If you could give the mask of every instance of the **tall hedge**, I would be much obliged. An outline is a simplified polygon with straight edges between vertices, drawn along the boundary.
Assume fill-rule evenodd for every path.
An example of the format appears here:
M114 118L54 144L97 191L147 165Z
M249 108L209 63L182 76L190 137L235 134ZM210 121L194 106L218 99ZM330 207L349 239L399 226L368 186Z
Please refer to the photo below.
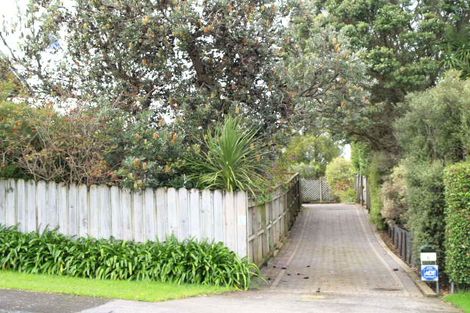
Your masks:
M462 162L447 167L444 176L446 205L445 214L446 225L445 234L446 260L446 271L452 281L460 285L470 285L470 162Z
M425 245L430 245L436 250L438 258L438 264L444 267L445 259L445 246L444 248L445 232L444 209L445 208L444 189L443 175L444 169L442 162L436 161L428 162L430 161L407 160L406 165L407 198L408 210L406 213L406 228L412 232L413 236L413 255L415 260L418 260L421 247Z

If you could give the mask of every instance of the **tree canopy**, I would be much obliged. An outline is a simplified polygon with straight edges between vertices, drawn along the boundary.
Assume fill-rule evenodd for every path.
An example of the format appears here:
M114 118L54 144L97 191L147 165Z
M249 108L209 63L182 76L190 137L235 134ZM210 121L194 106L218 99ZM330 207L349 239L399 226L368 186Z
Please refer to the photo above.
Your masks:
M369 0L350 1L326 0L315 1L317 12L322 17L323 25L329 25L345 34L349 39L354 51L358 52L361 58L367 65L367 72L374 80L368 91L370 91L370 105L359 113L369 122L367 137L359 134L358 139L367 143L375 150L386 150L397 152L397 143L393 135L393 122L404 113L399 103L403 101L406 93L423 90L435 84L436 80L448 66L463 67L461 54L469 50L458 40L451 40L449 34L456 33L463 34L468 28L470 13L468 1L428 1L418 2L406 0L401 1ZM454 62L443 62L446 58ZM452 47L451 42L458 42Z

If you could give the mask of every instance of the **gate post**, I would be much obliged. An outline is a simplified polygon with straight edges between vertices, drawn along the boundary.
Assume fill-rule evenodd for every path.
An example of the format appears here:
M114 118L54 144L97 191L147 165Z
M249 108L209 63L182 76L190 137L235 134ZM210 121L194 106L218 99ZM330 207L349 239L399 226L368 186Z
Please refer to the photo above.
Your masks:
M320 184L319 182L320 188L320 201L322 204L323 200L323 194L322 196L323 190L322 186L323 184L323 177L320 177Z

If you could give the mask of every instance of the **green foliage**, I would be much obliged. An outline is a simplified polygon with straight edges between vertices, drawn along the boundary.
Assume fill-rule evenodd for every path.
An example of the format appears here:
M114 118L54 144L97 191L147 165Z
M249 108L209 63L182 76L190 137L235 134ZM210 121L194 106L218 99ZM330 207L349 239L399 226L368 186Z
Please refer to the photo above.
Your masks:
M359 112L366 109L368 104L368 95L365 89L370 84L370 80L367 76L367 68L352 49L348 38L332 27L323 25L317 17L311 3L303 1L291 1L290 3L293 7L290 13L289 27L285 32L280 53L282 60L278 65L277 69L286 84L288 94L292 99L296 113L291 124L294 129L313 130L320 129L320 133L326 129L337 138L356 137L350 132L354 128L356 132L366 132L368 121L363 119ZM362 127L361 131L356 129Z
M17 96L21 96L26 94L27 90L19 79L17 75L13 72L9 63L8 59L3 56L0 51L0 101L5 101L12 97Z
M468 113L470 109L470 80L460 80L458 72L451 71L434 87L423 92L415 93L407 97L408 112L395 124L396 134L405 154L421 160L432 159L441 160L447 163L462 160L468 152L468 139L470 135L468 124Z
M60 114L50 106L36 108L25 104L15 104L7 102L0 102L0 151L1 155L0 168L0 176L7 178L30 178L70 183L98 184L102 183L119 185L135 189L165 186L181 187L185 184L183 159L190 151L186 146L184 133L175 125L168 126L151 118L149 113L142 113L135 116L117 109L99 108L84 108L73 110L64 115Z
M136 119L124 113L126 124L121 121L117 124L122 126L123 130L117 130L116 134L112 139L114 149L108 156L118 167L116 174L122 180L121 185L134 189L141 189L146 187L150 187L154 188L164 186L180 187L187 186L184 176L185 176L184 158L190 153L185 132L177 125L166 125L163 120L153 121L150 112L144 112L137 115Z
M470 313L470 292L460 292L462 293L450 294L447 295L443 298L447 301L462 309L464 313Z
M417 260L420 246L427 244L432 245L438 252L440 265L444 265L444 230L445 226L444 213L445 202L444 198L443 169L445 165L463 160L468 154L468 142L469 132L467 116L470 109L470 80L460 80L460 73L450 70L436 86L425 91L411 94L407 97L405 102L406 114L395 123L395 134L399 141L406 159L405 165L406 171L408 212L406 214L407 226L413 233L414 256Z
M338 157L334 159L327 165L326 170L326 177L329 184L333 190L334 194L340 198L341 202L347 203L350 202L354 202L356 198L354 187L354 181L355 177L353 168L351 162L343 158Z
M203 188L224 189L228 191L241 190L246 190L252 193L260 188L264 184L267 167L266 155L267 151L266 147L257 137L257 130L244 127L239 118L234 118L230 116L226 118L224 123L216 126L214 131L208 131L204 139L202 147L197 147L193 158L188 160L188 165L189 169L192 173L189 177L190 180L196 181L196 185Z
M381 212L382 217L389 221L393 221L400 225L405 225L405 219L404 215L407 209L406 196L406 169L404 164L400 164L393 168L392 172L382 185L381 190L382 200L383 206Z
M462 23L459 27L453 28L449 28L446 33L445 48L445 56L443 62L446 67L456 69L461 71L461 78L470 78L470 26L466 23Z
M111 174L112 170L105 157L106 152L110 149L113 135L108 127L109 121L108 116L101 115L95 109L70 111L67 117L59 114L50 106L34 108L24 104L14 104L6 102L0 102L0 142L2 157L0 172L3 177L20 178L24 177L70 183L72 182L92 184L112 181Z
M282 156L283 160L292 171L297 172L304 178L317 178L325 175L326 165L333 159L340 155L340 150L338 146L329 136L323 135L318 136L312 135L294 137L286 148L286 152Z
M370 92L370 104L365 107L358 106L354 112L357 119L368 121L365 129L363 123L351 124L350 133L356 135L360 141L366 142L375 150L385 150L397 153L397 144L392 132L394 121L403 114L402 108L397 104L403 101L406 93L423 90L433 85L444 69L441 58L446 58L448 29L459 30L468 25L468 1L419 2L409 1L357 0L317 0L315 4L319 18L326 26L332 26L348 37L354 52L358 52L361 60L366 63L368 73L371 77L371 87L366 89Z
M33 131L30 126L25 123L25 116L30 114L31 109L27 106L21 104L17 105L9 102L3 101L0 104L0 152L1 156L0 163L0 176L3 177L27 178L28 176L26 172L18 163L19 158L22 156L22 150L20 150L18 140L20 137L28 139L33 136Z
M447 167L444 174L445 194L446 205L445 214L445 226L446 272L452 281L463 286L470 286L470 162L464 162L455 164Z
M164 242L153 242L139 243L116 240L99 240L87 238L71 238L60 234L55 231L47 230L40 234L35 232L27 233L22 233L15 228L0 227L0 269L29 273L49 274L88 278L119 280L152 280L162 282L206 284L222 286L232 286L243 289L249 288L251 276L257 273L256 266L240 258L221 243L199 242L188 240L178 242L175 238L171 238Z
M406 214L407 223L406 225L413 235L413 253L415 261L419 259L420 248L425 245L429 245L433 247L437 253L438 257L438 262L442 267L444 264L444 232L445 228L444 209L445 205L443 175L444 165L439 161L423 161L408 159L405 164L407 175L406 179L407 183L407 196L408 210Z
M274 50L278 48L278 35L282 27L278 3L272 0L206 1L121 1L115 2L80 0L67 1L55 0L43 2L31 0L24 15L20 16L16 23L0 34L15 33L18 48L12 47L16 67L23 69L25 77L36 77L35 95L45 94L76 98L89 103L106 103L132 113L150 110L158 117L168 115L177 116L191 133L199 127L206 129L225 114L238 112L266 133L273 133L285 124L285 118L293 112L285 109L282 83L274 70L277 59ZM59 55L51 62L50 54ZM54 49L58 44L61 49Z
M367 175L367 171L369 166L370 158L370 153L371 155L370 149L366 144L359 142L353 142L351 145L351 161L356 173L363 175Z
M381 213L383 205L382 201L381 192L382 177L383 177L385 170L384 166L385 162L383 153L373 153L370 164L368 170L368 179L370 194L370 218L372 222L376 225L378 229L383 229L385 226Z

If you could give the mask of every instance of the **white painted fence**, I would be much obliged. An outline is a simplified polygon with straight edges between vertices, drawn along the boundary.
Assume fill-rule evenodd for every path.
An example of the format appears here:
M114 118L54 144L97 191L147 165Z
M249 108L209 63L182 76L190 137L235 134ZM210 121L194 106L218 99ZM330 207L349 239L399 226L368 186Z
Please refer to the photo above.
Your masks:
M248 200L247 194L243 192L227 192L206 190L165 188L149 189L139 192L116 187L101 186L69 185L57 184L53 182L39 182L9 179L0 181L0 224L11 226L16 224L23 232L42 231L45 227L56 228L62 233L75 236L88 236L98 238L106 238L113 237L118 239L139 241L154 240L164 240L169 235L173 234L179 239L193 238L220 241L241 256L247 256L247 222Z
M322 202L332 202L336 200L332 190L327 181L326 177L322 177L318 179L312 179L300 178L300 190L301 198L303 203Z

